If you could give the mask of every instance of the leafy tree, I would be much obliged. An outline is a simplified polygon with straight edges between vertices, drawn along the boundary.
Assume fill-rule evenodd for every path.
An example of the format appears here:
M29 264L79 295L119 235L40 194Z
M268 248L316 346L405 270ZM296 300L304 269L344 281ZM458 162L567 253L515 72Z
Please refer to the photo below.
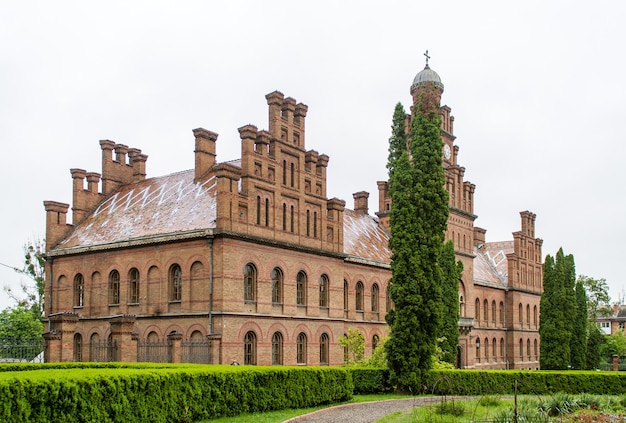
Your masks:
M347 334L340 337L338 341L339 346L345 349L347 353L345 358L346 364L351 365L363 363L364 359L365 341L363 333L357 329L349 328Z
M591 370L597 369L600 365L602 354L602 346L605 340L605 336L601 332L594 322L589 322L588 325L587 351L586 358L586 369Z
M595 279L581 274L578 279L585 287L588 299L588 304L589 310L588 314L590 320L595 321L598 317L605 316L609 316L613 313L610 304L609 288L605 278Z
M567 369L570 364L571 357L570 342L572 338L573 324L572 314L576 308L574 286L575 272L574 259L572 255L565 256L561 247L557 253L555 259L547 255L544 264L544 290L542 294L540 304L541 308L540 323L541 350L540 359L541 368L545 370Z
M375 349L373 351L371 357L365 360L365 365L370 367L383 368L387 368L387 360L385 352L385 344L388 338L384 336L379 342Z
M412 390L420 385L423 374L431 367L441 326L443 308L442 299L442 285L443 275L440 267L444 236L448 215L448 195L444 188L444 172L441 159L442 144L439 115L436 110L423 110L421 104L429 101L417 101L414 106L408 143L404 128L406 115L401 104L397 105L394 112L388 162L389 178L389 193L392 204L390 215L390 247L392 251L390 294L394 304L394 310L386 316L391 330L386 346L391 382L400 390Z
M582 282L579 278L576 283L575 291L576 303L576 313L573 322L573 330L570 344L571 356L571 365L573 369L585 369L586 367L587 343L588 331L587 332L588 319L587 296Z
M44 293L45 271L45 260L44 256L45 250L45 240L40 238L29 242L23 246L24 256L24 264L22 269L13 268L13 270L29 278L30 282L21 282L21 294L14 292L14 290L7 286L4 287L5 292L19 305L29 308L34 314L40 318L44 316Z
M41 320L33 314L31 309L22 304L14 307L5 309L0 312L0 339L13 343L17 343L29 340L37 339L41 339L43 335L44 326Z
M601 350L604 355L610 357L614 355L622 356L626 354L626 336L624 336L623 330L619 330L614 333L610 335L605 336L605 341L603 346Z
M442 328L439 346L442 350L441 361L454 364L456 360L457 348L459 337L458 320L459 322L459 301L458 297L459 283L463 270L463 265L461 261L456 261L454 246L453 242L450 240L444 244L441 259L441 267L443 274L442 288L443 312Z

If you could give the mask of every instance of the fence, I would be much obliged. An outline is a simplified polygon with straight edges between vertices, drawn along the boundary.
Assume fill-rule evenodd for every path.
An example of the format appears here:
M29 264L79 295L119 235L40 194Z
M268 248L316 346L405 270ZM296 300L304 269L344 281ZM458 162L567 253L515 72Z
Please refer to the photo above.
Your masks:
M146 362L167 363L171 362L171 344L169 341L147 342L138 341L137 352L137 362Z
M99 341L95 342L90 342L90 355L89 360L93 362L109 362L117 360L117 344L113 342L107 341Z
M212 362L211 357L211 341L207 340L186 340L181 343L182 352L181 355L181 362L186 363L209 364Z
M43 353L45 345L45 341L42 339L37 338L33 339L21 339L17 340L13 339L4 339L0 340L0 362L43 362Z

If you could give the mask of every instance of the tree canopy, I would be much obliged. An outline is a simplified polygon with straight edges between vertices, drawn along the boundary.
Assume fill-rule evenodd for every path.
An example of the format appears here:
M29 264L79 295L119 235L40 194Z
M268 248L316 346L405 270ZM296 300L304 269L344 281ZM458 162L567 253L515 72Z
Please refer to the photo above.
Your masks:
M444 237L448 216L448 195L444 187L445 182L441 156L442 147L440 118L436 110L422 110L419 100L414 107L408 139L405 130L406 114L401 104L397 105L394 111L388 161L389 179L388 188L392 203L390 214L390 247L392 251L390 294L395 307L387 316L387 321L390 326L390 336L385 344L391 380L400 390L412 390L419 386L423 373L431 367L442 323L442 288L443 274L440 266Z
M17 305L17 306L0 311L0 339L11 342L21 342L36 339L41 339L43 335L44 326L40 319L33 313L31 309L24 305Z

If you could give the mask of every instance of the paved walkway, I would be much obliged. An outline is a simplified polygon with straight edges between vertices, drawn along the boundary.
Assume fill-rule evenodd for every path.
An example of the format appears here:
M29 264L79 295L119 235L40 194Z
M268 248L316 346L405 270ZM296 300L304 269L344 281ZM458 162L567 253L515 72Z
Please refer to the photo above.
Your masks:
M288 420L283 423L333 423L337 422L346 423L370 423L395 412L413 408L417 406L422 406L440 402L441 397L435 396L430 397L421 397L370 402L345 404L320 410L304 415L299 416Z

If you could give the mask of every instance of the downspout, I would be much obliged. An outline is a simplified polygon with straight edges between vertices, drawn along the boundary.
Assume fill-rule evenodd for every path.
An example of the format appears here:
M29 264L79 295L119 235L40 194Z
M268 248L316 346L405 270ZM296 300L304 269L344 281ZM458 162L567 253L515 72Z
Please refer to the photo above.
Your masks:
M48 310L49 308L48 317L48 330L49 332L53 329L52 328L50 317L52 313L52 296L53 288L52 290L53 272L53 259L49 257L45 259L47 260L49 264L50 273L49 276L49 290L48 301L49 305Z
M214 333L213 328L213 313L212 315L213 307L213 239L212 237L208 239L209 243L209 253L210 251L209 258L209 313L208 332L210 336Z

